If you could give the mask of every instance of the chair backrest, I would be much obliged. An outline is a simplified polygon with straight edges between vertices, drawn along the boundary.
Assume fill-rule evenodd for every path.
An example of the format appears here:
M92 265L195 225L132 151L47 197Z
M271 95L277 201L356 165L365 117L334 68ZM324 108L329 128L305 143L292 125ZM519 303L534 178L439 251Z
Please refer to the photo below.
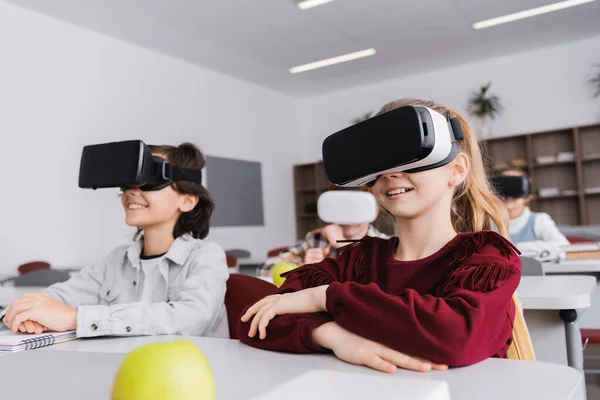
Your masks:
M238 258L235 256L226 253L226 258L227 266L230 268L237 267L238 265Z
M49 286L56 283L67 281L70 277L70 275L64 271L48 269L33 271L24 275L15 278L14 283L14 287L33 286Z
M248 251L244 249L232 249L224 251L227 252L225 253L240 258L249 258L251 257L251 253Z
M515 304L515 316L513 324L513 340L508 350L506 355L508 359L535 361L535 353L531 339L523 314L523 309L516 293L513 296L513 300Z
M269 250L267 254L267 257L272 258L270 257L275 257L284 252L288 250L289 247L285 246L284 247L280 247Z
M225 298L225 304L227 312L229 326L230 338L237 339L236 329L238 321L244 309L248 306L258 301L274 292L278 288L273 284L252 276L240 274L231 274L227 282L227 290Z
M20 265L17 269L20 275L24 275L30 272L39 270L48 269L51 267L49 263L44 261L32 261L34 262L30 262Z
M596 242L598 241L590 238L578 236L566 236L567 240L572 244L577 243L591 243Z
M528 257L521 256L522 268L522 276L539 276L544 275L543 268L541 262L535 259Z

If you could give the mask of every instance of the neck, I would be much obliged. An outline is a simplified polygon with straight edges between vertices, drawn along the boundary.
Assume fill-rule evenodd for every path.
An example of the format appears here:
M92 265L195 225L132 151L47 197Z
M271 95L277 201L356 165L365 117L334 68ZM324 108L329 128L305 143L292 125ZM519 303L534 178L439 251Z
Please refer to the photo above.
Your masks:
M143 256L153 256L163 254L167 252L175 240L173 236L173 227L164 225L162 226L156 226L145 228L144 231Z
M510 211L510 209L508 213L509 215L509 219L512 220L516 219L523 215L525 212L527 208L524 208L520 210L516 210Z
M399 238L399 244L394 255L397 260L405 261L418 260L430 256L438 251L456 236L456 232L453 227L450 214L447 207L437 207L437 210L431 210L422 215L415 218L407 219L396 219L396 233Z

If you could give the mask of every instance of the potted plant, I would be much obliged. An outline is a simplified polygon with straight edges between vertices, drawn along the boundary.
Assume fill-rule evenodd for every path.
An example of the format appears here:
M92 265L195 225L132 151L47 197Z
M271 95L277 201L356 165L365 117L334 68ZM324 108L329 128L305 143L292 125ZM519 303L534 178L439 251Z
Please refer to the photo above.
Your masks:
M589 81L594 91L594 97L596 98L600 97L600 63L597 63L593 65L597 68L597 70L594 75Z
M500 114L503 109L499 97L488 92L491 86L491 82L489 82L485 85L481 86L479 90L472 93L468 101L468 112L473 116L479 119L481 126L481 132L482 136L486 136L490 134L490 122Z

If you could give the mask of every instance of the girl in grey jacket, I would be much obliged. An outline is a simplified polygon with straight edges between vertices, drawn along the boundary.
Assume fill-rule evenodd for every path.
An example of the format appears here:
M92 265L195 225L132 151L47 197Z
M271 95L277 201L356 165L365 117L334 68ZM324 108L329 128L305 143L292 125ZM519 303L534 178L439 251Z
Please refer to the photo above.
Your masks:
M76 329L78 338L111 335L149 335L172 334L229 338L224 300L228 275L225 253L218 245L202 240L208 235L210 218L214 205L206 189L200 183L186 182L175 182L160 190L144 191L139 188L124 189L121 197L127 224L139 228L134 244L115 249L101 263L84 269L65 282L50 286L44 293L26 294L15 301L7 308L4 322L14 332L40 333L46 330L63 331ZM174 165L185 168L200 169L205 166L205 157L195 145L185 143L179 146L150 146L153 154L167 159Z

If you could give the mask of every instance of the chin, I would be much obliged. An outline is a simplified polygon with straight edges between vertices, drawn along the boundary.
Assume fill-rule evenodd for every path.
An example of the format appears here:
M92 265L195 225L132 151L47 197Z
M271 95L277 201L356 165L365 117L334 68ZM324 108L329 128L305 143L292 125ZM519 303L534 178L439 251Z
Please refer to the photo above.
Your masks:
M146 225L144 222L144 221L134 218L126 218L125 221L125 223L129 226L141 228Z

